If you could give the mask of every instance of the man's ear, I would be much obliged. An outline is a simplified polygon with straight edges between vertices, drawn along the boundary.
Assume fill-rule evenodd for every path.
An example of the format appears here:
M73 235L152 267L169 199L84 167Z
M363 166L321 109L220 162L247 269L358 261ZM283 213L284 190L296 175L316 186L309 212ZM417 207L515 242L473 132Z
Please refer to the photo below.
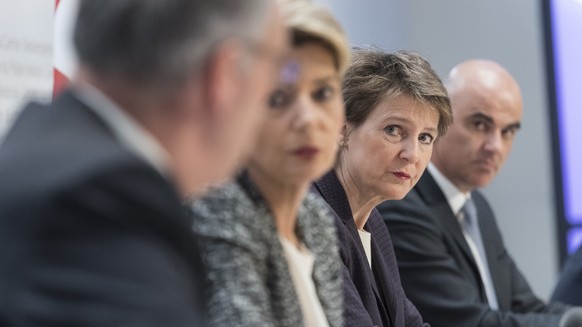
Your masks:
M204 79L203 83L206 84L206 102L208 109L214 111L213 114L226 115L230 114L229 110L236 109L236 102L239 101L243 80L242 64L245 58L245 51L242 43L230 40L221 43L215 50L209 59L206 66Z

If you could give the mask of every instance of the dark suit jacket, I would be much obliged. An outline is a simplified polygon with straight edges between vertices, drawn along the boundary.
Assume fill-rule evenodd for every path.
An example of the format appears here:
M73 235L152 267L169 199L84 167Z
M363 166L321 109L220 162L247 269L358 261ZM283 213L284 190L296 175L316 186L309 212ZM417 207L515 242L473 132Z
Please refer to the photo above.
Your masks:
M582 245L575 253L568 258L563 268L560 279L556 287L552 296L552 300L559 301L573 305L582 306Z
M372 268L371 270L354 221L347 197L341 184L334 173L331 172L315 183L315 188L333 209L340 243L340 254L343 264L346 313L346 326L354 327L361 326L384 326L403 327L408 326L429 326L423 323L422 318L414 306L406 297L401 285L391 239L388 231L377 211L373 210L366 224L364 229L372 234L371 244L372 254Z
M558 326L559 318L568 307L559 303L546 305L533 294L527 282L516 266L505 247L492 210L480 192L471 193L477 208L480 228L495 289L500 308L497 312L489 308L479 272L462 232L461 228L444 195L427 170L413 190L402 201L385 201L378 208L392 233L396 255L404 289L426 320L436 327L513 326L544 327Z
M0 148L0 278L0 326L94 326L98 325L139 326L202 326L204 298L200 283L200 261L192 235L190 221L186 217L174 187L153 168L118 144L109 130L93 112L69 93L65 93L50 107L31 105L24 110Z

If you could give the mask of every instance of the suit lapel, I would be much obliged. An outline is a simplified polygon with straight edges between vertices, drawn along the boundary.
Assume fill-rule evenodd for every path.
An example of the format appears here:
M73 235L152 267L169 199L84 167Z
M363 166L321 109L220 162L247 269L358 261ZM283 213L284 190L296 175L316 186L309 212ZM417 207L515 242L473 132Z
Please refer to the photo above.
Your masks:
M403 324L399 306L398 292L395 288L400 287L401 283L399 278L397 265L395 256L393 252L393 245L388 232L384 233L378 233L379 230L388 228L375 208L371 213L369 218L365 226L367 230L373 230L377 232L372 236L371 244L373 273L378 284L374 286L374 291L377 297L382 299L384 315L389 321L390 326L398 326ZM388 237L380 237L384 235ZM386 290L392 290L387 292Z
M378 305L379 309L384 308L386 312L384 316L390 317L389 313L387 308L391 307L387 301L384 293L378 286L377 281L381 282L382 278L381 279L382 274L385 274L382 263L381 251L377 239L376 241L375 235L372 235L370 247L372 264L371 269L367 270L370 281L370 284L375 295L377 299L383 299L379 302L386 304L384 305ZM369 232L375 229L370 224L370 220L364 225L364 229ZM361 246L361 253L366 259L366 255L363 246ZM361 243L355 242L359 245L362 245ZM358 239L359 241L359 235L357 235ZM355 228L355 222L354 225Z
M443 230L448 232L454 241L462 250L463 254L470 263L474 272L475 276L480 276L479 270L464 236L461 227L444 194L427 169L417 184L416 188L419 194L424 200L428 207L430 207L435 217L439 217L439 223L443 226Z
M508 285L507 280L504 276L504 267L499 263L506 251L502 238L495 220L493 212L480 192L476 191L473 194L478 213L479 221L479 225L489 266L490 274L498 301L499 308L507 310L511 308L511 304L510 285Z

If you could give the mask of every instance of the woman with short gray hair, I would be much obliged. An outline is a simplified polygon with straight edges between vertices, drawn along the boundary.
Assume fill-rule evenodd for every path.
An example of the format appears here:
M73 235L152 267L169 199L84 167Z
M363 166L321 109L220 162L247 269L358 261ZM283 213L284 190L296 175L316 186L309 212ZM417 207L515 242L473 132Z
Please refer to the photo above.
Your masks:
M416 308L406 297L402 288L390 235L375 206L386 200L397 200L403 198L412 188L421 176L429 161L434 141L445 132L452 119L450 102L443 84L425 59L412 52L387 53L379 49L356 49L344 80L343 91L346 107L346 120L339 143L340 148L335 168L315 183L315 187L334 211L340 242L340 254L343 261L346 317L346 326L382 326L415 327L426 326Z

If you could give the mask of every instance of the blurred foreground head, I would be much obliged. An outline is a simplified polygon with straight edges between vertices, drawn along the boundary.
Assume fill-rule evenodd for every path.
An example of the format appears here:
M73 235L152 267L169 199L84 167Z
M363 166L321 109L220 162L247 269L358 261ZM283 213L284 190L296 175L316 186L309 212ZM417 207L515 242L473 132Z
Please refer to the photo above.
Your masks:
M74 35L74 42L81 64L79 73L76 79L77 85L90 84L105 94L136 120L160 142L169 155L172 172L183 193L195 193L207 183L227 177L243 159L254 139L254 132L260 122L267 94L278 75L280 64L287 51L287 37L276 2L269 0L83 0L81 4Z

